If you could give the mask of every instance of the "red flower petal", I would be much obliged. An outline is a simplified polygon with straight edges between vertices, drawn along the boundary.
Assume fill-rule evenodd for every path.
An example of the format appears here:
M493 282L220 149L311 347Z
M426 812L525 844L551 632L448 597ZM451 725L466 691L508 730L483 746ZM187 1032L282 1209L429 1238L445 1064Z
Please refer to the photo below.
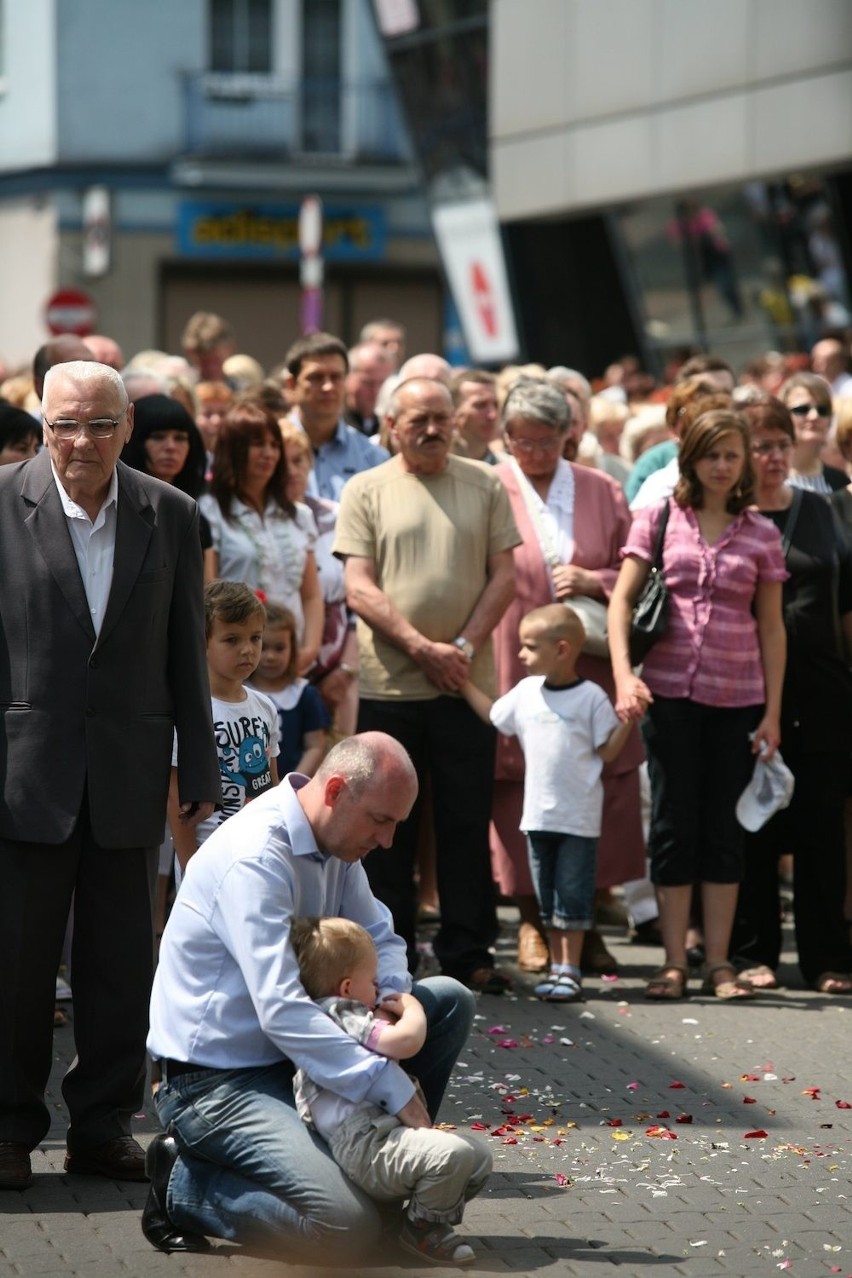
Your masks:
M767 1138L768 1134L764 1129L758 1129L744 1133L744 1139L762 1139Z
M675 1120L677 1124L690 1124L693 1122L693 1118L691 1114L684 1113L677 1116Z

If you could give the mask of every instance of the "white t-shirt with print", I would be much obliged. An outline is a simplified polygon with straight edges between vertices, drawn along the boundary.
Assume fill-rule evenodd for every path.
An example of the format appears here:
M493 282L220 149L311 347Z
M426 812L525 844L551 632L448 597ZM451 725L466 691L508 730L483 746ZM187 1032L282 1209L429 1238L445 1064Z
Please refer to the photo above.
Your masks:
M196 828L198 846L202 845L221 824L273 785L268 761L279 754L279 725L277 709L266 695L246 687L244 699L240 702L224 701L211 696L213 725L218 754L223 807ZM177 766L177 744L175 740L172 763Z
M600 835L603 799L602 761L595 751L604 744L619 722L609 698L599 686L582 678L566 688L547 688L543 676L529 676L493 704L490 719L500 733L519 738L525 757L524 803L520 827L522 831L538 830L594 837Z

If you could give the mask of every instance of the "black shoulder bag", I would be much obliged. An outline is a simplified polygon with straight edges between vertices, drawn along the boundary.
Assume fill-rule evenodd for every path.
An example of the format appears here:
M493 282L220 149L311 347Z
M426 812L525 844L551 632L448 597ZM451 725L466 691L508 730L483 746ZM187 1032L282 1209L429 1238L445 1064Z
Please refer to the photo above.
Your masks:
M667 632L669 602L667 589L662 570L663 549L671 501L667 500L662 508L657 533L653 559L647 580L633 608L630 630L630 658L633 666L640 665L653 645Z

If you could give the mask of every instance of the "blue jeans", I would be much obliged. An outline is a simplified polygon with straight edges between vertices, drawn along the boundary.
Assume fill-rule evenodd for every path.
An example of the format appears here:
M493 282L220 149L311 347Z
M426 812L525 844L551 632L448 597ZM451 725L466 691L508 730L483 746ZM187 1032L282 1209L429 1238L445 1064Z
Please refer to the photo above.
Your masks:
M545 927L568 931L582 931L592 928L597 838L547 831L528 831L527 838L530 868L542 922Z
M368 1247L380 1234L380 1218L373 1202L354 1186L335 1164L325 1143L303 1123L296 1112L292 1083L294 1068L288 1060L268 1066L227 1071L206 1070L180 1075L159 1089L155 1104L162 1124L174 1134L181 1151L172 1171L167 1194L167 1210L177 1229L233 1241L266 1246L285 1243L351 1259L355 1246ZM434 977L414 985L413 993L423 1004L428 1026L425 1047L405 1065L420 1081L433 1120L455 1063L468 1037L475 1006L474 995L450 978Z

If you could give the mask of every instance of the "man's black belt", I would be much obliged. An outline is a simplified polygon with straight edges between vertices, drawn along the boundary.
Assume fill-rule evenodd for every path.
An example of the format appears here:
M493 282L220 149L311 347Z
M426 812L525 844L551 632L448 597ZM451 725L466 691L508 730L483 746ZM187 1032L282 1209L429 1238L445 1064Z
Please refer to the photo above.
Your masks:
M198 1065L188 1062L166 1059L160 1059L160 1065L164 1082L189 1073L203 1072L211 1068Z

